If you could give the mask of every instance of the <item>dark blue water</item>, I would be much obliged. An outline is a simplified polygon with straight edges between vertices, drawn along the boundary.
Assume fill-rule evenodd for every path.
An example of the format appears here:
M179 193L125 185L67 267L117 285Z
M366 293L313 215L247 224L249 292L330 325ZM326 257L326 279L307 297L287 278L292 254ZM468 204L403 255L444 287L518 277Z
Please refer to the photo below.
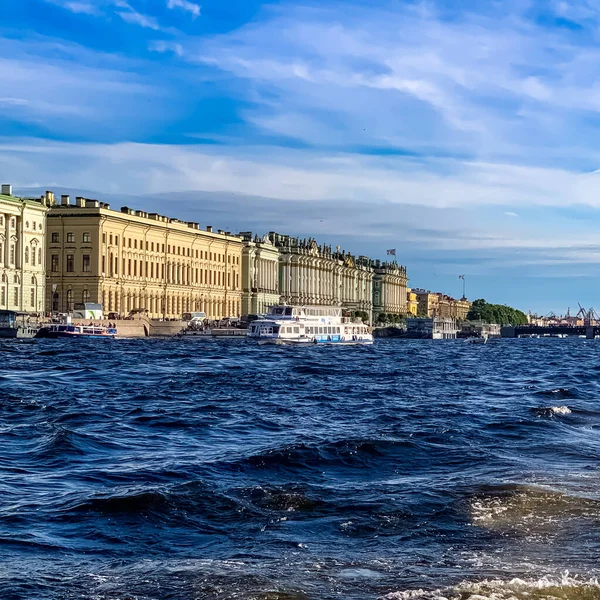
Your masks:
M0 343L0 599L256 599L269 600L457 598L600 598L600 588L595 580L600 564L600 342L577 339L501 340L482 346L453 341L379 341L372 347L258 347L241 340L185 340L41 341Z

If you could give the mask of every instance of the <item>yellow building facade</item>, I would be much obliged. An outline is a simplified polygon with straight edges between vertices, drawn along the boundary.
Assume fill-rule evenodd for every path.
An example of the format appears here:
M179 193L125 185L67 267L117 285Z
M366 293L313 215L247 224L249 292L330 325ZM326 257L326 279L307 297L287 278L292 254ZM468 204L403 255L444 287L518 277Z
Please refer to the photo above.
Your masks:
M445 319L452 319L460 321L465 320L472 304L465 298L457 299L441 293L433 293L429 291L421 290L413 290L417 301L417 312L418 316L427 317L439 317Z
M418 314L418 302L417 295L411 288L407 288L407 315L416 317Z
M13 196L10 184L2 184L0 196L0 309L32 313L43 313L45 301L45 244L47 201L46 194L40 199L26 199Z
M79 198L72 204L69 196L62 196L60 204L52 206L47 219L47 307L54 312L71 312L77 303L93 302L102 304L105 315L112 312L125 316L134 309L146 309L150 318L179 319L185 312L204 311L210 319L239 316L241 309L241 267L243 241L238 237L222 231L213 232L210 226L203 230L196 222L184 222L154 213L149 213L124 207L117 211L98 201Z

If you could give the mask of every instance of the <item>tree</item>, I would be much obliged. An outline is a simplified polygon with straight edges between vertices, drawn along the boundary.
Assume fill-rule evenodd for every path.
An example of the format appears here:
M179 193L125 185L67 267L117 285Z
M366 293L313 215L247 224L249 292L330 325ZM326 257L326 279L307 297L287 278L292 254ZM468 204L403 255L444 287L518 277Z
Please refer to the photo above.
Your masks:
M488 323L497 323L501 325L515 325L524 324L528 323L527 316L521 311L505 305L491 304L482 299L478 299L473 302L470 310L467 316L467 320L481 320Z

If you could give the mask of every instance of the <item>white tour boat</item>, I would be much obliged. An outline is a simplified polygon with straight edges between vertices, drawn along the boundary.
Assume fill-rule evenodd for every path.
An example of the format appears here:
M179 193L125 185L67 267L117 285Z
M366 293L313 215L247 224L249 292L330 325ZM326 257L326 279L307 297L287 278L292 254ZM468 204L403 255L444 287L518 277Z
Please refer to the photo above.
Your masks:
M365 323L353 321L349 318L342 316L342 309L338 307L300 306L279 305L271 307L269 313L262 318L254 321L249 326L248 337L261 343L292 344L356 344L367 345L373 343L373 336L369 327Z

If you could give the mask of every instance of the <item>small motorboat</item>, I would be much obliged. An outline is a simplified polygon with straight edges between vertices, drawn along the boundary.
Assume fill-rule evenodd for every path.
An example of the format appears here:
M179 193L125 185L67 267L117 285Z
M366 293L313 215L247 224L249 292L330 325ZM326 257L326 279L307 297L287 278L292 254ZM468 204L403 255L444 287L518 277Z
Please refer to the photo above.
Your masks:
M486 344L488 340L488 336L484 335L485 336L468 338L466 340L467 343L476 344Z

